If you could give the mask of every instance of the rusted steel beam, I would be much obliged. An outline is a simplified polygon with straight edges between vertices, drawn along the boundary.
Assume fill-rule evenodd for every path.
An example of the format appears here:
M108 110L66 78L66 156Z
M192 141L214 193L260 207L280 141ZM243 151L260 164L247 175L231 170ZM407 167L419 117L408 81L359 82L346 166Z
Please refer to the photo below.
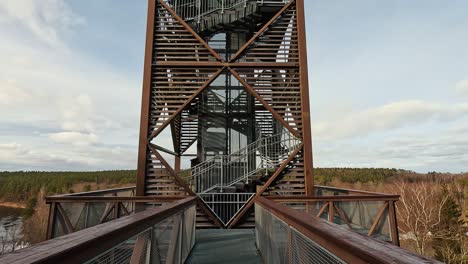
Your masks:
M218 61L223 61L223 60L219 54L215 51L197 34L182 18L178 16L174 10L172 10L172 8L166 4L164 0L159 0L159 2L176 20L188 31L212 54Z
M252 86L245 81L236 71L230 68L228 68L228 69L235 78L244 86L246 90L260 102L265 108L267 110L272 114L275 119L276 119L287 129L295 136L301 138L301 136L298 131L293 128L285 121L283 117L276 112L255 90Z
M150 144L149 146L151 150L157 157L160 161L166 168L170 174L174 177L179 186L183 187L186 192L190 195L192 196L196 196L196 194L190 188L178 175L167 162ZM200 207L207 215L217 226L221 222L217 221L217 217L208 209L205 203L201 202L201 200L197 197L198 198L197 203Z
M123 203L119 203L121 209L125 215L130 215L130 213L128 209L127 209Z
M394 243L396 246L400 246L399 236L398 229L397 218L395 205L395 201L389 201L389 212L390 228L390 232L393 245Z
M158 150L171 155L176 156L179 154L177 153L172 151L160 146L153 144L152 145L153 147Z
M182 188L184 188L185 192L192 196L195 196L196 194L190 188L179 176L169 164L160 154L153 146L154 145L150 144L148 145L151 151L158 159L161 163L166 169L169 173Z
M351 224L349 220L346 216L342 209L335 205L337 204L333 203L333 206L335 210L338 214L340 217L351 230L352 228Z
M104 212L99 221L100 224L105 222L106 219L112 211L113 210L115 210L115 203L108 203L105 208Z
M257 40L259 36L260 36L269 28L272 23L276 21L276 19L282 15L288 8L296 2L295 0L291 0L291 1L278 11L261 29L250 39L233 55L229 61L230 62L232 62L238 59L248 48L251 44Z
M314 191L313 162L312 149L311 130L310 111L309 98L308 77L307 54L306 34L304 8L304 0L297 0L296 5L297 27L298 35L299 61L300 67L299 67L301 99L302 115L302 138L304 145L303 153L304 161L304 171L306 195L313 195Z
M57 203L57 209L58 217L61 219L64 229L67 233L71 233L74 232L74 228L67 215L65 211L61 205L59 204L61 203Z
M143 77L143 82L142 101L140 119L140 128L138 152L137 175L137 188L136 195L145 195L145 182L147 162L147 153L148 149L147 146L149 127L149 120L151 93L151 79L152 67L151 67L153 55L154 47L153 43L155 30L154 31L156 9L155 0L148 0L147 25L145 51Z
M52 238L55 231L54 228L56 225L56 216L57 212L56 211L56 207L57 203L53 202L54 203L49 204L49 210L48 223L47 227L46 240L50 239Z
M385 212L388 208L389 203L387 202L385 202L383 206L381 208L376 216L376 217L371 227L368 232L368 236L371 236L375 231L379 224L381 219Z
M328 206L329 206L328 202L324 202L321 208L317 214L317 215L315 216L320 218L325 211L326 211Z
M329 201L331 202L328 202L328 221L333 222L334 222L334 218L335 214L334 213L334 209L333 202Z
M253 199L251 199L237 215L232 221L229 225L230 228L234 227L244 216L248 211L252 205L253 205L255 200L254 198L261 196L265 191L267 189L286 167L295 157L299 152L302 148L303 144L300 144L296 150L291 154L288 157L274 173L274 174L270 176L267 182L258 190L257 191Z
M224 67L214 73L212 77L207 81L192 95L188 98L186 102L173 113L162 125L158 127L158 129L152 132L148 139L148 143L149 142L163 131L172 121L185 107L189 104L203 91L223 72L224 68ZM146 160L146 155L145 158Z

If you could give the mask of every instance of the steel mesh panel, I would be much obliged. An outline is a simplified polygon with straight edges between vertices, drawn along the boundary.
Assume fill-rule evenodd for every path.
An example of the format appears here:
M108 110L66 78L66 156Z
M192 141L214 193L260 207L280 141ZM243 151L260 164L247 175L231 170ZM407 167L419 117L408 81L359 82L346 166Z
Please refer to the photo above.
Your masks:
M336 263L337 264L345 263L336 256L310 239L291 227L290 229L291 235L291 263L304 263L319 264L321 263L332 264Z
M134 263L146 263L147 259L147 249L149 244L151 233L151 229L148 229L143 232L131 238L112 248L100 255L84 263L87 264L97 264L126 263L130 263L132 259L135 260Z
M91 264L106 264L115 263L119 264L130 263L154 263L158 264L167 263L184 263L195 243L195 234L196 206L191 206L183 211L173 215L135 236L128 239L108 250L98 256L91 259L84 263Z
M259 206L255 205L256 232L257 246L262 255L263 259L265 263L288 263L288 225Z

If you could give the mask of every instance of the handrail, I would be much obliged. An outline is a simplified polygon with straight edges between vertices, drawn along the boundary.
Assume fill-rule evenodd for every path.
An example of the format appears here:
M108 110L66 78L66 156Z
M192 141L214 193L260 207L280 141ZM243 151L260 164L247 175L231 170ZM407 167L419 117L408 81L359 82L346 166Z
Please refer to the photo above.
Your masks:
M87 196L97 196L111 193L115 193L119 192L135 190L136 188L136 186L129 186L131 187L126 187L109 189L92 191L87 192L71 193L65 194L61 194L50 196L49 195L50 198L57 197L66 197Z
M190 186L196 188L196 193L204 193L218 187L224 187L231 186L239 181L246 180L261 171L265 171L267 175L269 170L282 163L289 155L293 151L294 151L301 142L301 140L288 132L278 134L261 138L249 144L245 147L228 155L218 155L186 170L179 172L180 175L190 175L184 178ZM260 162L252 161L252 157L259 160ZM234 172L232 173L230 166L233 165Z
M29 263L63 263L65 259L67 263L82 263L91 259L101 254L127 240L139 234L161 222L175 215L188 208L196 205L196 197L190 197L153 209L147 210L106 223L57 238L46 241L1 257L0 258L0 263L20 264Z
M57 203L71 203L94 202L120 202L143 203L166 202L171 202L176 201L187 198L187 196L77 196L46 196L45 199L46 204Z
M287 225L288 233L284 236L291 240L291 232L299 233L303 237L309 240L339 260L349 263L406 263L410 264L427 263L440 263L440 262L426 258L391 244L369 237L365 237L326 221L309 215L307 213L296 210L262 197L255 198L255 204ZM308 253L299 251L291 252L296 248L292 248L290 241L283 243L276 241L272 241L267 237L278 235L269 233L268 230L257 230L257 234L267 236L265 241L260 240L260 243L274 243L287 246L284 250L288 251L287 255ZM271 228L271 222L265 223L261 222L264 216L259 216L256 220L256 228ZM258 244L259 240L261 237L256 239ZM262 244L258 247L262 248Z
M381 195L336 195L314 196L264 196L269 200L280 202L302 202L325 201L398 201L400 196L401 195L386 194Z
M387 195L387 194L375 192L359 190L345 188L341 188L333 187L329 186L315 185L315 188L323 189L328 190L340 192L347 192L352 195L356 194L367 195Z

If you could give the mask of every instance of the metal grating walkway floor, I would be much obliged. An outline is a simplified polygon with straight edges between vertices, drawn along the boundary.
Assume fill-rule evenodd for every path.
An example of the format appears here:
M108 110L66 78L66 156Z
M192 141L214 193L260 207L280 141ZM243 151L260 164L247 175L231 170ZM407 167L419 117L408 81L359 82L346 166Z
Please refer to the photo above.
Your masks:
M262 263L262 260L255 246L255 233L254 229L202 229L196 231L196 244L186 262L190 264L194 263L198 264L213 263L240 263L244 264L257 263Z

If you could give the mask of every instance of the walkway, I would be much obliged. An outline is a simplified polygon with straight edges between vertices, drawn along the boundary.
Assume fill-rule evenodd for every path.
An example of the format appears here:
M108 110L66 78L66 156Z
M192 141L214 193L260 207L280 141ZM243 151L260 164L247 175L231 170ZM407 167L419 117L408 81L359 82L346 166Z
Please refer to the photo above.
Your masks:
M222 264L230 263L253 264L262 263L261 258L257 251L255 244L255 234L253 229L202 229L196 231L196 243L189 258L186 262L190 264L194 263L198 264L213 263L224 263Z

